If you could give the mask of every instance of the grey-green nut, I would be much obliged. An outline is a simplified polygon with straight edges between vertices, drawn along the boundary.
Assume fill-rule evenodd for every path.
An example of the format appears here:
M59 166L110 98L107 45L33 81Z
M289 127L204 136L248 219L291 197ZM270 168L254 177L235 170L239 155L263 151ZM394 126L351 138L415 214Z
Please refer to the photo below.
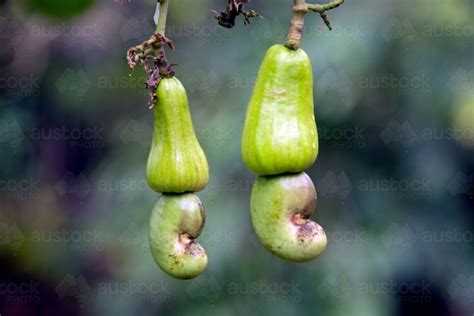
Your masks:
M316 190L309 176L305 172L297 174L287 174L275 176L259 176L254 184L251 195L251 216L254 229L261 242L271 253L285 260L296 262L305 262L319 257L327 247L327 237L322 227L308 218L315 211L317 200Z
M204 208L199 198L194 193L186 193L184 194L163 194L153 208L149 224L150 226L149 232L151 251L155 261L162 270L169 275L179 279L190 279L196 277L202 273L207 266L208 260L206 252L202 246L195 241L202 231L205 221L205 213Z

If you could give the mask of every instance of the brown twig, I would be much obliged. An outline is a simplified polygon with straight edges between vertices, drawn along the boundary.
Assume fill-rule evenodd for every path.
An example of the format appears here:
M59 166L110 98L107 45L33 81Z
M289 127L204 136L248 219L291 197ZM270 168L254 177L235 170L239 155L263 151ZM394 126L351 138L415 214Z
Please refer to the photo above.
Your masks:
M235 26L235 21L237 16L242 15L244 18L244 25L248 25L250 22L250 18L257 17L262 17L261 14L253 10L247 11L244 8L244 4L249 2L251 0L229 0L225 10L220 12L213 10L211 11L214 13L215 17L218 21L219 25L227 28L231 28Z
M329 30L333 30L328 16L324 13L327 11L338 7L344 3L344 0L336 0L332 2L323 5L317 4L308 4L303 0L294 0L293 15L290 23L290 27L287 36L285 46L293 50L297 50L299 48L301 41L304 25L304 20L305 14L309 11L319 13L325 24Z
M155 33L147 40L129 49L127 53L127 60L131 69L135 68L137 63L139 63L148 75L145 85L149 92L149 107L153 108L157 100L156 91L162 77L172 77L175 73L173 69L173 65L168 62L164 48L167 46L172 50L175 48L172 40L165 36L165 32L168 7L168 0L157 0L157 5L160 5L160 14L159 19Z

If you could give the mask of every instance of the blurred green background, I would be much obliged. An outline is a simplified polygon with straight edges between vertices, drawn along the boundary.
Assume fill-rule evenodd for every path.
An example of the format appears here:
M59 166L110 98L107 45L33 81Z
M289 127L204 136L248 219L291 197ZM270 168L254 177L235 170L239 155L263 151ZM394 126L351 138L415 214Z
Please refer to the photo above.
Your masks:
M122 0L20 0L1 0L0 5L0 315L351 315L474 315L474 159L474 0L348 1L341 7L328 13L335 29L330 33L316 14L308 14L302 47L312 59L315 82L315 110L320 140L319 160L308 172L317 187L319 200L315 219L325 228L330 244L322 257L312 263L294 264L282 261L265 250L252 231L249 214L249 196L254 177L243 165L240 154L240 140L245 112L259 65L267 48L283 41L291 14L292 0L254 1L247 7L261 12L265 18L252 20L245 28L240 17L232 30L220 28L209 10L223 10L227 0L171 0L167 34L175 41L176 51L167 54L187 89L194 125L211 167L211 184L199 194L207 210L207 223L199 240L209 253L209 267L203 275L191 281L177 281L163 274L155 264L148 248L148 217L158 195L147 186L144 175L153 126L152 112L148 109L142 69L130 70L125 59L127 49L148 38L153 31L154 1Z

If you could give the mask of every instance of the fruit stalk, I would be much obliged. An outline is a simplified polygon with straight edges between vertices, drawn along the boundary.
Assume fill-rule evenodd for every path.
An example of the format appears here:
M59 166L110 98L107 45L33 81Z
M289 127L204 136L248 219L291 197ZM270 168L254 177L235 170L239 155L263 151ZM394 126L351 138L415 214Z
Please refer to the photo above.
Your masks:
M285 46L292 50L296 50L300 47L304 26L304 22L305 14L309 11L319 13L324 22L330 31L332 27L328 16L324 13L327 11L338 7L344 3L344 0L336 0L329 3L323 5L317 4L308 4L303 0L294 0L293 13L286 39Z
M169 3L169 0L158 0L159 10L160 10L159 17L155 33L160 33L164 35L165 35L166 26Z

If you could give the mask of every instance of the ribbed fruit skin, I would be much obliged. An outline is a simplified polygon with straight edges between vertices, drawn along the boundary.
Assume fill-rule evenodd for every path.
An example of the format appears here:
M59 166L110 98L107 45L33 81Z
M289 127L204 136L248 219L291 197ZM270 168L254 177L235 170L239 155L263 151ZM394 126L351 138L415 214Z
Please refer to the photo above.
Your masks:
M153 139L147 165L146 174L148 183L152 189L158 192L169 193L198 192L208 184L209 178L209 169L207 160L195 134L188 106L188 98L184 87L176 77L162 79L157 89L157 102L154 107L154 114L155 118Z
M200 235L205 222L205 212L202 204L197 195L190 193L183 194L163 194L154 207L151 214L149 226L149 234L151 251L155 261L164 272L176 278L183 279L188 279L196 277L204 271L207 266L208 260L207 255L203 247L198 243L194 239ZM183 243L179 236L185 232L190 238L191 242Z
M267 52L261 65L247 111L242 138L241 148L243 161L251 171L259 175L275 175L289 172L294 173L302 172L314 163L318 154L318 136L314 114L312 69L310 60L305 52L301 49L294 51L289 49L282 45L274 45Z

